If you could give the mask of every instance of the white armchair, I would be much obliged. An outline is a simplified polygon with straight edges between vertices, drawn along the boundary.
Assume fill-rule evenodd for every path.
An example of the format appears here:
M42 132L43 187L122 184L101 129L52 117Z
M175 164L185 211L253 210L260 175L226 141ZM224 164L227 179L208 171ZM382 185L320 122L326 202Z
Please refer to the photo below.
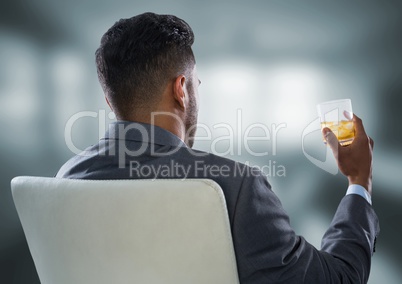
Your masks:
M200 179L176 180L172 179L144 180L78 180L36 177L16 177L11 182L13 198L42 284L110 284L137 283L212 284L239 283L229 221L224 197L220 186L212 180Z

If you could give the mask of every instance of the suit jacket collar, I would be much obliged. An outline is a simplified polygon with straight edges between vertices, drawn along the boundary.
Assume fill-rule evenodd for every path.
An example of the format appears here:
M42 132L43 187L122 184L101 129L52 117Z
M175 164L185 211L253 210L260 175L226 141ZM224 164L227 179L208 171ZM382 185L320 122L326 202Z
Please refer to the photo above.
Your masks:
M151 124L128 121L116 121L116 122L109 124L109 128L105 134L104 140L112 139L119 140L133 141L147 143L151 143L161 145L166 145L180 147L187 147L187 145L177 136L169 131L157 126Z

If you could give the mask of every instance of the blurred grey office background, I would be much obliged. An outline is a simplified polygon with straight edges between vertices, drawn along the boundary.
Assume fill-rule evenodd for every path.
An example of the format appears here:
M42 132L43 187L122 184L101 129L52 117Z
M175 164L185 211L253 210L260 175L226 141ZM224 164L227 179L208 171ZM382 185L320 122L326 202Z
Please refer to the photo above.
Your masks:
M402 190L402 133L400 125L402 121L402 1L272 1L131 1L91 1L9 0L0 4L0 122L1 134L0 155L1 159L0 222L0 283L39 283L36 273L10 193L10 180L17 175L53 176L61 165L73 154L65 138L66 125L73 115L85 114L72 125L71 143L79 150L97 142L104 126L112 120L95 73L94 54L103 33L117 20L148 11L174 14L186 20L192 27L196 36L194 47L201 84L199 122L205 125L198 130L196 147L264 168L272 185L290 216L294 229L317 247L346 188L347 180L340 174L332 174L325 170L331 163L318 131L316 104L330 99L351 98L354 110L364 121L366 130L375 139L373 204L380 218L381 232L373 259L370 283L401 283L402 249ZM271 132L271 141L250 141L247 149L241 141L245 136L260 136L264 134L262 124ZM306 156L323 162L323 168L313 164ZM212 141L206 140L207 128L211 129ZM250 152L268 152L260 157ZM274 127L280 128L273 138Z

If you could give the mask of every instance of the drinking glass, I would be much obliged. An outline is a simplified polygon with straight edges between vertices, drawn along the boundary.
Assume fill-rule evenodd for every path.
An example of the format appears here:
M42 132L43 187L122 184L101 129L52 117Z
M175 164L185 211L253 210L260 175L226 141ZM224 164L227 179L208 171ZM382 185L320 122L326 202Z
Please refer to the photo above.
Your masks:
M342 146L346 146L351 144L354 138L354 128L352 119L353 115L351 100L349 99L343 99L341 100L336 100L324 102L317 105L318 114L320 118L321 124L321 130L325 127L330 128L337 138L339 142ZM325 138L323 143L326 143Z

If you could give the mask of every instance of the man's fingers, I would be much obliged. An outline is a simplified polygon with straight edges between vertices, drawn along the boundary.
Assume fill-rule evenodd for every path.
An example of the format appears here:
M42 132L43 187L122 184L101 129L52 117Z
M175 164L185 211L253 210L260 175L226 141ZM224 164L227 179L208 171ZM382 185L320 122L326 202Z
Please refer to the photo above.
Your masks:
M372 150L374 146L374 142L372 138L371 137L367 137L369 138L370 146L371 144L371 148Z
M330 129L326 127L322 131L324 138L327 142L328 146L329 145L335 156L335 158L338 154L338 150L341 146L339 143L339 142L335 135Z
M354 127L356 132L356 136L365 135L366 135L365 129L364 129L362 120L357 116L354 113L353 118Z
M343 113L345 117L349 120L352 120L353 118L353 113L345 110Z

